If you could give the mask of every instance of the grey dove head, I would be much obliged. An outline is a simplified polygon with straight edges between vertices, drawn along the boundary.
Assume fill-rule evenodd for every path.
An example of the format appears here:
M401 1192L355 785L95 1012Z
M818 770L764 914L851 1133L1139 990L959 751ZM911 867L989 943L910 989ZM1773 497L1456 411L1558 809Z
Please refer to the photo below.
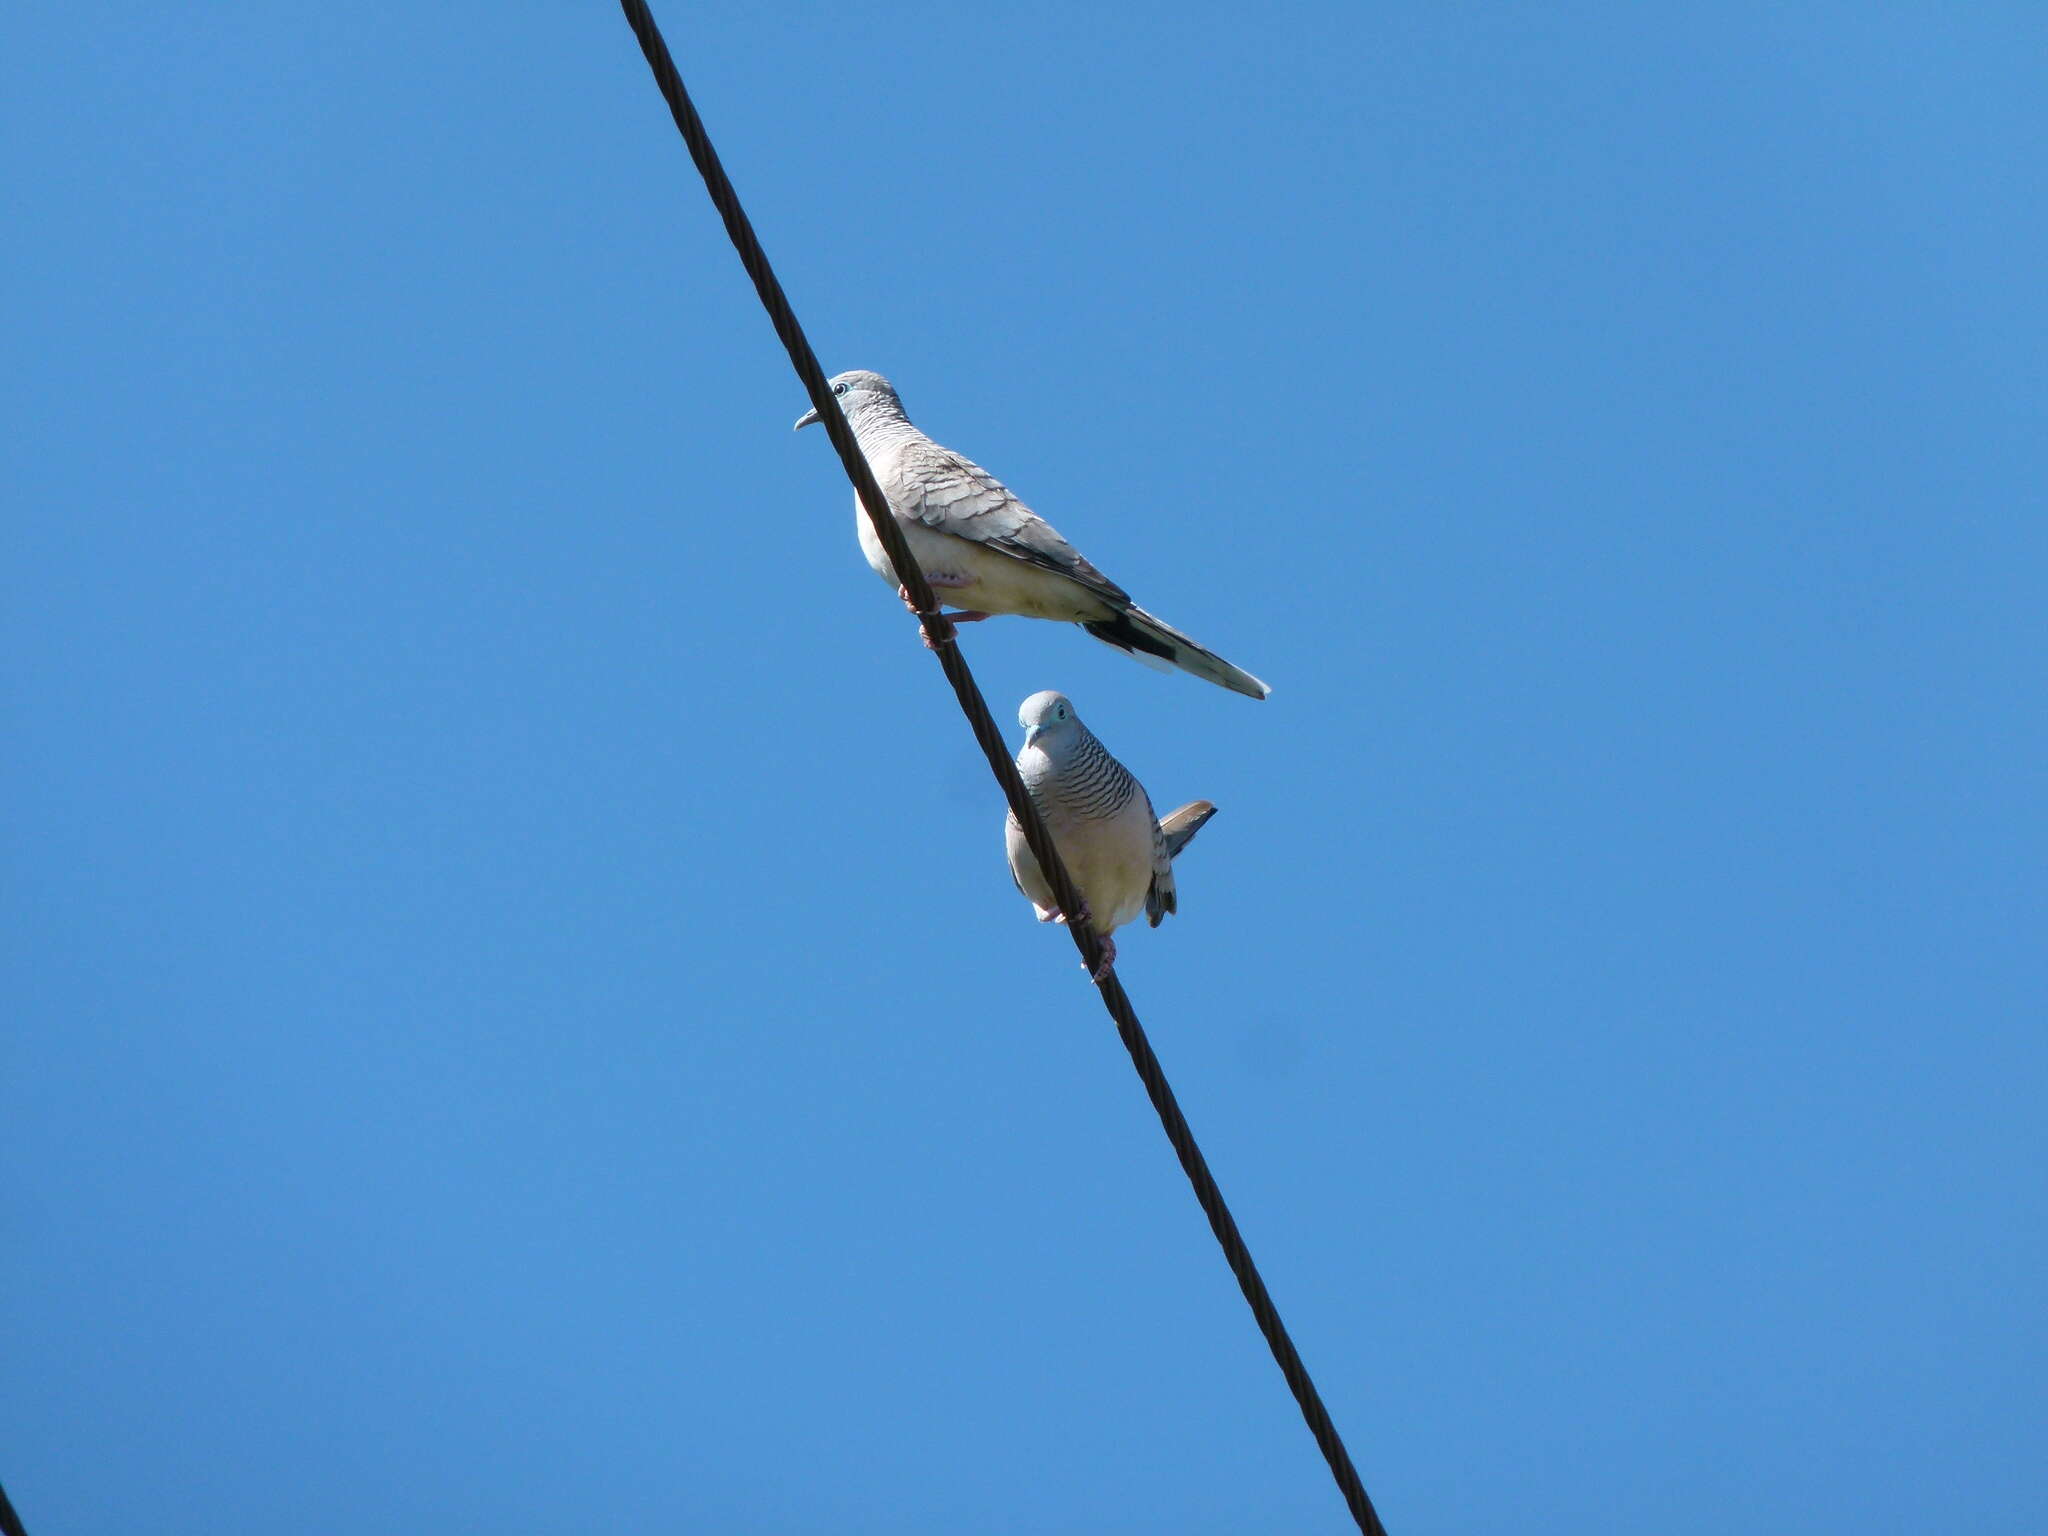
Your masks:
M1043 690L1027 698L1019 708L1019 720L1025 729L1025 746L1036 745L1048 750L1062 741L1070 740L1086 730L1068 699L1057 691Z
M886 378L869 370L853 370L839 375L829 381L835 398L849 421L858 426L863 416L873 411L902 416L902 408L894 388ZM814 408L797 420L795 430L819 422L819 412Z

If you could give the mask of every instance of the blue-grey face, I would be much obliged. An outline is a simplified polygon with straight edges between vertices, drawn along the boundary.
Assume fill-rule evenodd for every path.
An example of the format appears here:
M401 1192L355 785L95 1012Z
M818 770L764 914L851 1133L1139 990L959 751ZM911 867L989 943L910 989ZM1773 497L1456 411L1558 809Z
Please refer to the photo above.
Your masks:
M1025 730L1025 745L1029 746L1048 736L1057 734L1079 723L1071 702L1064 695L1052 690L1045 690L1028 697L1020 707L1019 719Z
M830 381L834 395L843 412L850 418L865 404L881 396L895 397L893 388L885 378L868 370L853 370L835 377ZM819 413L815 407L797 420L795 430L819 422Z

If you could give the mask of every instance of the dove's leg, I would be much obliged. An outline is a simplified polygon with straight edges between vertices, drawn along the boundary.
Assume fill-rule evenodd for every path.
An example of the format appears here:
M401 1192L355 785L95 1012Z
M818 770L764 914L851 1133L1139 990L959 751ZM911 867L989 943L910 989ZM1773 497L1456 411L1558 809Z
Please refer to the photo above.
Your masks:
M1103 958L1100 966L1090 972L1091 980L1100 981L1114 965L1116 950L1113 938L1105 933L1097 935L1103 948ZM1068 923L1068 916L1056 907L1038 907L1034 904L1040 922ZM1093 925L1092 913L1084 899L1077 920ZM1084 961L1083 969L1088 969Z
M1091 980L1100 981L1113 967L1117 952L1113 938L1106 934L1098 934L1103 950L1103 957L1099 966L1090 972ZM1066 914L1057 908L1037 908L1040 921L1066 924L1069 920ZM1084 899L1077 920L1093 925L1092 913ZM1084 970L1089 969L1083 961Z
M935 597L948 587L963 587L972 585L971 579L942 574L936 576L928 575L927 580L935 588ZM953 625L982 621L992 617L990 613L974 610L966 610L943 614L943 619ZM906 587L899 585L898 593L907 608L916 616L919 612ZM926 649L934 649L930 634L921 635Z
M1117 952L1113 937L1101 932L1097 936L1102 947L1103 955L1100 964L1091 970L1082 962L1083 969L1088 971L1092 981L1101 981L1114 966ZM1094 920L1088 905L1084 899L1079 916L1079 920L1092 926ZM1063 916L1060 921L1066 920Z

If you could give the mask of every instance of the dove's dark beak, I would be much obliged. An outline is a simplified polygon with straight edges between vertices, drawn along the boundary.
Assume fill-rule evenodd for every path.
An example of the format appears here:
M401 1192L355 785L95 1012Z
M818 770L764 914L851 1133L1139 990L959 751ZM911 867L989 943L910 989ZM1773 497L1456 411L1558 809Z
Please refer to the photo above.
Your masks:
M813 408L796 421L793 430L799 430L809 425L818 423L820 418L817 410Z

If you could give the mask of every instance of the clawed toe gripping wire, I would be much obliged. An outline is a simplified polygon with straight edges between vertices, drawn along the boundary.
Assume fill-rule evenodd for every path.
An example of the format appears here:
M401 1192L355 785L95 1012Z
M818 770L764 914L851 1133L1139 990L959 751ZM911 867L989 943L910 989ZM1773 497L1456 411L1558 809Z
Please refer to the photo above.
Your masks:
M643 0L621 0L622 8L738 254L894 569L901 577L922 628L1062 911L1079 912L1083 907L1047 829L1021 782L1005 742L955 641L956 635L900 530L742 208ZM1290 1339L1114 970L1103 968L1103 941L1086 922L1067 925L1103 1000L1252 1312L1359 1527L1368 1536L1386 1534L1331 1420Z

